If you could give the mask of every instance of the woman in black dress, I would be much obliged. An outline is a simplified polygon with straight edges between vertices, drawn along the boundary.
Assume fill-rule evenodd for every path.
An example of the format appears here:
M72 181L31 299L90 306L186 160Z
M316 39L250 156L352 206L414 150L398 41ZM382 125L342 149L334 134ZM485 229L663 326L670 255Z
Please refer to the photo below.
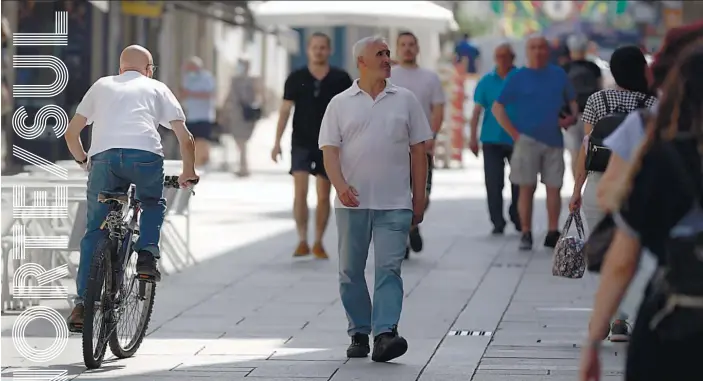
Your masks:
M648 287L637 317L628 352L626 371L626 381L698 381L703 379L698 362L703 360L703 256L676 243L703 241L703 178L701 163L703 155L703 39L699 39L677 60L677 64L668 75L662 87L663 96L656 116L643 116L647 121L647 135L634 157L628 176L610 195L610 210L618 211L615 215L618 227L601 272L601 279L589 328L588 340L583 350L580 379L584 381L600 379L598 349L601 344L602 335L635 273L642 246L647 248L658 258L658 271ZM684 282L687 287L693 285L685 294L694 298L694 306L678 307L668 314L661 314L666 303L672 301L667 286L679 293ZM691 264L683 273L678 273L681 260ZM667 276L667 271L677 273L676 277Z

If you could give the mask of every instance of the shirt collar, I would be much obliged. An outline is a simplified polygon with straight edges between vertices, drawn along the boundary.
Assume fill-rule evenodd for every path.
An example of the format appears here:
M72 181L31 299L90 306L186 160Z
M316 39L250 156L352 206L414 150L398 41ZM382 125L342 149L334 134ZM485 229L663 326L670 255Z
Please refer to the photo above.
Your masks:
M497 78L501 79L505 79L499 76L497 72L497 67L494 67L494 68L491 73L491 74ZM510 72L509 70L508 74L512 71L516 69L516 66L512 66Z
M350 89L350 96L354 96L364 91L358 86L359 79L355 79ZM386 86L382 92L383 93L396 93L398 87L391 83L389 79L386 79L385 82L386 82Z

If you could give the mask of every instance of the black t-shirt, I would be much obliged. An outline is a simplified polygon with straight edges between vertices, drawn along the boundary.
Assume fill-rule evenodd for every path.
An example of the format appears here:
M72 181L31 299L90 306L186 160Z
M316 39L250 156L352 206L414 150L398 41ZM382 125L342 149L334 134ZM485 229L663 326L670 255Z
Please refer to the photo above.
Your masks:
M620 213L623 219L637 234L643 246L648 248L657 256L660 263L665 263L664 248L670 232L692 209L696 202L701 202L695 198L697 184L701 184L701 173L700 156L697 151L697 143L693 138L671 142L655 142L648 151L643 158L641 168L634 180L631 193L622 205ZM687 185L684 176L688 176L691 186ZM678 160L674 157L678 154Z
M286 79L283 98L295 103L293 120L292 145L311 149L318 147L318 140L322 120L327 107L332 98L352 85L352 81L348 73L343 70L331 67L328 73L322 80L317 80L310 72L307 66L291 73Z
M596 79L600 80L602 77L602 72L599 66L593 62L588 60L577 60L575 61L571 61L562 66L567 75L571 69L577 66L581 66L592 72ZM570 109L567 102L564 110L563 110L565 114L570 114ZM579 110L582 112L585 110Z

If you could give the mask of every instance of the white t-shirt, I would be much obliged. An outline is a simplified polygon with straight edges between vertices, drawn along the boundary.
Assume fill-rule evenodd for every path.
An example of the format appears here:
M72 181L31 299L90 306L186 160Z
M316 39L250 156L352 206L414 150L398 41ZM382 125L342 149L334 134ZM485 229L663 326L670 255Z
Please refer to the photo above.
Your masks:
M406 88L414 94L420 103L429 121L431 120L431 111L433 106L445 103L445 94L439 76L434 72L430 70L422 68L405 68L399 65L392 67L390 80L395 85Z
M163 150L158 129L159 124L170 129L170 122L178 120L185 121L185 115L177 99L165 84L134 71L129 71L120 75L104 77L95 82L87 92L76 110L76 114L80 114L88 119L89 123L93 122L91 145L88 153L88 157L115 148L144 150L163 156Z
M432 133L426 116L420 103L410 90L396 86L388 81L385 89L374 99L359 88L357 79L350 88L337 95L330 101L323 119L319 136L319 147L332 146L339 147L342 173L348 183L358 191L359 206L354 209L392 210L397 209L412 209L410 182L410 146L432 139ZM334 208L345 208L336 196Z

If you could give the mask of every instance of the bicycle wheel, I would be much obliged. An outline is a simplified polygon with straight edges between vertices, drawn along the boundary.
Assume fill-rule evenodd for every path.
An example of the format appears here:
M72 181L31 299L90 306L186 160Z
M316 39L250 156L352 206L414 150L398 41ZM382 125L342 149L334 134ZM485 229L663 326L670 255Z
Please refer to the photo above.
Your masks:
M112 272L110 260L113 243L108 239L103 239L98 245L93 256L84 304L84 322L82 332L82 342L84 363L88 369L94 369L101 366L107 347L107 343L110 330L111 312L109 291L112 283Z
M117 299L118 303L116 310L118 318L116 328L110 336L109 341L110 350L117 358L128 358L135 354L142 342L146 333L153 309L156 285L155 283L137 279L136 266L137 254L132 252L123 272L123 279Z

